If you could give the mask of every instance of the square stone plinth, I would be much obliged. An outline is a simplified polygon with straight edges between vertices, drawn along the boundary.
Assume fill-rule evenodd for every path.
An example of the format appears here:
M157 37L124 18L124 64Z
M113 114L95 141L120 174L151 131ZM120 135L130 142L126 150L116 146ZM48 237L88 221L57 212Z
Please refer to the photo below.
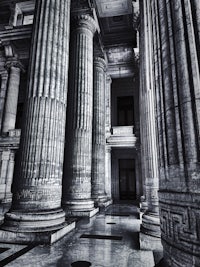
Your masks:
M145 233L140 232L139 236L140 248L142 250L150 250L155 251L153 250L162 251L163 249L161 242L161 238L155 237L149 235L143 234Z
M68 216L75 217L88 217L90 218L94 216L99 212L99 208L94 208L93 210L87 211L81 211L65 210L65 211L67 218Z
M4 243L8 243L27 244L31 243L44 244L52 244L60 239L75 228L75 222L65 222L58 229L50 231L45 231L29 232L13 232L5 230L0 230L0 242Z

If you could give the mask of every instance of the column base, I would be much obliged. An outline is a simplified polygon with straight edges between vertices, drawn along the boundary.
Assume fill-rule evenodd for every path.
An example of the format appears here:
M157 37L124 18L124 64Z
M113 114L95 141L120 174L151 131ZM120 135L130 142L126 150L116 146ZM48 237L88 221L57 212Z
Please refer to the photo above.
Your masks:
M54 230L58 228L64 223L65 223L65 215L64 211L60 208L56 209L39 211L33 211L27 212L20 210L10 210L12 211L6 213L4 223L1 227L2 230L14 232L41 232L50 231Z
M18 231L16 228L16 231L0 230L0 242L10 243L27 244L31 243L46 244L51 244L55 242L63 237L75 228L75 222L64 222L55 229L44 231L40 231L38 228L38 231L32 232L24 232Z
M142 218L144 214L147 210L148 209L148 205L146 201L145 202L145 198L146 197L142 196L140 198L140 205L139 203L140 212L139 217L142 224Z
M5 194L7 195L3 198L5 199L2 199L2 203L11 203L12 201L12 194Z
M159 217L157 213L149 213L151 212L143 214L142 219L141 229L140 236L140 248L146 250L162 250L161 238L160 223Z
M148 213L143 214L142 219L141 232L147 235L148 235L159 238L161 237L160 225L160 221L159 216L157 213L152 213L148 212Z
M0 203L0 215L3 219L4 221L4 217L6 213L10 210L11 206L11 202L4 202L3 199Z
M99 208L93 208L92 210L88 211L83 211L67 210L65 208L66 217L88 217L90 218L94 216L99 212Z
M94 209L94 201L93 201L90 199L83 200L79 199L81 200L70 200L64 201L62 202L63 208L65 212L69 210L70 211L90 211Z
M140 232L139 236L140 248L142 250L153 250L151 251L155 250L159 251L163 250L162 244L161 243L161 239L160 237L156 237L145 234L141 232Z
M113 200L108 198L105 194L104 196L100 196L96 198L93 198L95 205L95 207L99 207L103 208L107 207L113 203Z
M92 217L98 213L99 212L99 208L95 208L94 205L94 201L90 199L86 200L78 200L64 201L63 204L63 208L67 217Z

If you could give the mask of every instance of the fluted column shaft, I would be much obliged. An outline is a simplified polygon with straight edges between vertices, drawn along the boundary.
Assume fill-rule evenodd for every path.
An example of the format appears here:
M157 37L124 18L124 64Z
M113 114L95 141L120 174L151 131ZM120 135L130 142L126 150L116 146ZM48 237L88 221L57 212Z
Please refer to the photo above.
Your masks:
M106 146L105 153L105 190L106 194L110 200L112 198L111 185L112 181L111 180L111 148L110 146Z
M6 66L9 70L10 71L9 75L9 79L7 93L5 107L4 117L2 129L3 132L8 132L8 130L12 130L15 129L15 126L17 111L18 98L20 82L20 75L21 69L22 67L20 63L16 61L17 62L11 62L6 64Z
M153 76L152 55L152 47L149 45L147 40L152 40L151 30L149 28L149 23L151 20L150 14L148 12L148 5L144 2L141 6L141 13L144 18L143 24L141 25L143 32L144 36L141 36L140 48L142 52L141 60L141 88L140 92L141 118L141 143L142 149L141 151L143 160L143 174L145 181L145 192L147 205L147 209L142 217L141 231L148 237L154 237L158 239L151 245L152 242L149 239L149 249L156 248L156 241L158 247L162 246L161 245L160 238L160 224L159 219L158 196L159 179L158 166L157 144L156 133L155 108L155 92ZM144 241L145 239L143 234L140 234L140 244L143 249L146 245L148 243Z
M106 112L105 110L106 114L106 118L105 121L106 119L105 125L106 123L106 137L109 137L111 134L111 130L110 132L111 128L111 86L112 80L110 76L108 74L106 77L106 85L105 100Z
M92 148L92 197L95 202L101 202L105 201L107 197L105 191L105 132L105 97L106 75L106 64L105 60L99 57L94 57L94 74L93 107L93 125Z
M93 18L88 15L74 17L73 24L73 28L71 33L70 72L67 116L66 138L65 161L65 169L63 183L63 204L67 209L81 211L85 211L93 209L94 203L91 199L91 174L92 152L92 127L93 105L93 36L96 29L96 24Z
M105 127L106 135L106 139L110 137L111 133L111 92L111 86L112 80L110 76L108 74L106 77L106 90L105 94L106 118ZM111 147L107 145L106 144L105 165L105 174L106 180L105 185L105 189L107 196L111 199L112 195L111 197Z
M6 221L9 226L16 220L18 221L18 230L26 228L36 228L41 230L45 230L54 226L62 224L65 220L65 215L61 208L62 176L64 148L65 134L65 124L67 97L68 50L69 34L70 0L38 0L36 6L35 23L33 31L29 78L24 120L21 139L19 160L19 164L14 181L13 200L11 212L7 214ZM15 211L20 209L20 214Z
M15 151L10 151L9 159L8 164L7 173L6 177L7 175L6 183L5 194L3 202L11 202L12 197L11 188L12 183L13 179L14 168L15 164Z
M144 163L143 174L145 178L146 196L148 204L148 210L151 212L158 213L158 169L157 146L156 133L155 110L155 97L153 77L153 73L151 73L152 66L151 57L152 52L150 47L148 46L148 42L142 42L147 39L152 38L148 28L148 21L150 18L146 15L148 14L147 7L144 2L143 11L145 16L144 23L144 36L141 38L144 38L141 43L143 53L143 57L141 57L141 74L142 72L146 73L144 81L141 81L140 99L141 111L141 128L142 155L145 159Z
M8 76L8 72L6 69L4 72L0 73L1 80L0 97L0 131L2 130L2 126L3 118L5 103L7 88Z
M200 144L199 140L200 124L200 55L199 51L200 7L200 2L195 0L194 1L182 0L173 1L163 0L152 0L151 2L146 0L146 4L148 7L148 15L151 14L152 20L148 23L152 33L152 38L147 37L147 43L152 49L153 53L151 57L153 64L156 98L156 115L158 130L159 156L159 174L160 178L159 183L159 199L162 243L164 250L164 259L167 266L200 266L200 241L198 231L198 225L200 197L199 191L200 187Z

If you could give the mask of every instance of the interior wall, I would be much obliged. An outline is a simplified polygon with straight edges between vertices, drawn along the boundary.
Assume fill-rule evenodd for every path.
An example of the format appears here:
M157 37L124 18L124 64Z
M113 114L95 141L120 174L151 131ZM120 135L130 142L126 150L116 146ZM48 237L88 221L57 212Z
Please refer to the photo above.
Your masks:
M118 97L127 96L133 96L134 98L134 111L135 117L137 113L138 115L137 106L136 104L135 106L135 102L137 98L137 93L136 95L137 89L137 88L136 84L134 84L132 76L127 78L112 79L111 96L111 125L113 126L117 126L117 99Z
M135 149L131 149L125 148L117 149L113 148L112 150L112 154L111 165L112 163L111 172L111 187L112 197L114 201L118 201L120 200L119 181L119 159L134 159L135 161L135 167L136 187L136 199L139 200L141 195L142 195L142 183L140 174L139 165L137 154Z

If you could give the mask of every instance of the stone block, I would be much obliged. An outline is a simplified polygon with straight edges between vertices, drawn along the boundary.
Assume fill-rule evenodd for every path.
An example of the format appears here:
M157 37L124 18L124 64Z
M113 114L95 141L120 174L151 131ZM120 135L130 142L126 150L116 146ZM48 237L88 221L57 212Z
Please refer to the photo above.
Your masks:
M78 211L72 210L65 210L66 216L69 217L67 216L74 217L88 217L90 218L94 216L99 212L99 208L94 208L93 210L83 211L79 210L81 211L76 210Z
M161 250L162 252L163 248L161 242L161 238L155 237L149 235L143 234L145 233L140 232L139 236L140 248L142 250Z
M41 231L35 232L32 231L28 232L21 232L17 231L13 232L4 230L0 230L0 242L24 244L34 243L43 244L51 244L59 240L60 239L75 228L75 222L72 222L68 223L67 221L58 227L60 228L50 231L45 231L39 232Z

